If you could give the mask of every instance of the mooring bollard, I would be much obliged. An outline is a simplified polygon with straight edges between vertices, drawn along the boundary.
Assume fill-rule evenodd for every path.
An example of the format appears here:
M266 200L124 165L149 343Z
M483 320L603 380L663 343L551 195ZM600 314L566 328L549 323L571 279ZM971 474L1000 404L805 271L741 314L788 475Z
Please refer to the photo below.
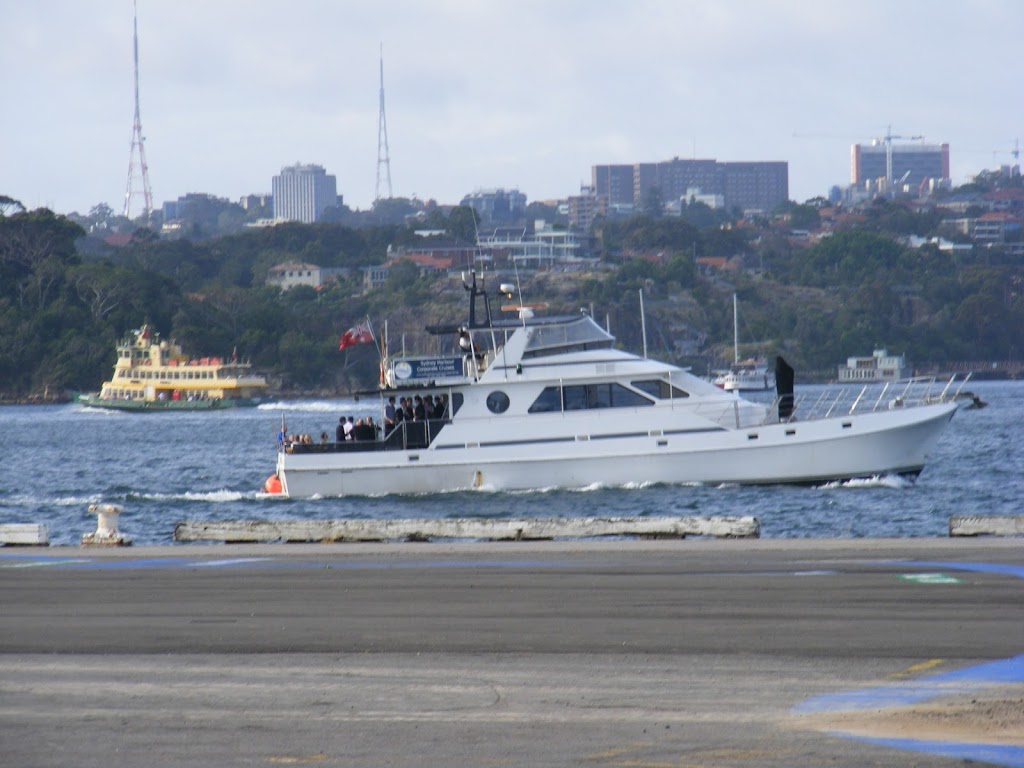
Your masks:
M83 546L126 546L131 544L131 539L117 531L117 518L122 511L121 507L113 504L103 503L101 504L89 504L88 511L98 515L98 524L95 533L83 534L81 542Z

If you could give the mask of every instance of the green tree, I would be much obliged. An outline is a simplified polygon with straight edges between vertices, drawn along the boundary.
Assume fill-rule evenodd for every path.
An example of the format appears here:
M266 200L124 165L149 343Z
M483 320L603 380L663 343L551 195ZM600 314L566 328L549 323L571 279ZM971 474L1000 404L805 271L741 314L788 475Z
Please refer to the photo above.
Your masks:
M476 243L479 219L475 210L469 206L459 206L452 209L448 216L447 223L448 234L453 238L459 241L469 243Z
M0 195L0 217L6 216L15 213L23 212L25 209L21 202L5 195Z
M662 197L661 189L655 185L647 189L643 196L641 205L641 209L644 215L652 219L657 219L661 217L664 211L664 204Z

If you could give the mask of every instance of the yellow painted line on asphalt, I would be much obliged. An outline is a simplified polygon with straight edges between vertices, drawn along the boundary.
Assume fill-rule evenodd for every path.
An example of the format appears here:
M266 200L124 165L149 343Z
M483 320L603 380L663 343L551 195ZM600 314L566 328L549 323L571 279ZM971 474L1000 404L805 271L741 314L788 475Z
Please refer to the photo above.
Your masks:
M275 764L294 765L311 764L324 762L328 759L328 755L321 753L310 755L276 756L272 756L268 758L268 762Z
M639 742L626 747L610 749L584 756L582 760L613 768L724 768L735 765L735 760L752 761L765 761L769 758L776 759L792 751L779 751L725 749L697 750L680 758L680 761L646 760L640 757L639 753L654 746L654 742ZM695 758L700 762L691 762Z
M904 670L889 675L887 679L899 679L909 677L934 668L944 663L946 659L932 659L912 665Z

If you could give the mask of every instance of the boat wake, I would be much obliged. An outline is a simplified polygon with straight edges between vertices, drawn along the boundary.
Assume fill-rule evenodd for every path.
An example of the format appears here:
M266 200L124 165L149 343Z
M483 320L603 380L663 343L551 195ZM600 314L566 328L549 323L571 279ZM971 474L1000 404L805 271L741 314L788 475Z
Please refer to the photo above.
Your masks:
M128 415L125 411L120 411L94 406L85 405L80 403L74 403L68 406L72 413L104 417L122 417Z
M179 501L225 503L258 498L262 495L258 491L242 492L223 489L213 491L176 493L168 494L154 493L128 494L125 501Z
M865 478L842 481L834 481L814 487L820 490L830 490L844 488L858 489L869 488L882 488L899 489L908 488L914 485L913 481L899 475L877 475L870 478Z
M359 401L345 399L341 400L281 401L267 403L263 403L257 406L258 411L284 412L337 413L341 411L348 411L357 412L363 410L376 413L380 408L380 404L373 400Z
M51 498L46 498L27 496L16 496L6 499L0 499L0 507L9 507L13 508L37 505L51 507L74 507L81 506L86 507L91 504L100 502L104 500L100 494L86 497L70 496Z

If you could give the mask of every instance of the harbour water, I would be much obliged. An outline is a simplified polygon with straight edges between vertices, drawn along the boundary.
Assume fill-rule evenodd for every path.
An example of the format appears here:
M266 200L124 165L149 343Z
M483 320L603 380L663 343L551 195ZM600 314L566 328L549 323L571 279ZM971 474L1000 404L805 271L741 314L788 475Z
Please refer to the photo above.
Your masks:
M8 440L9 454L0 483L0 523L46 523L52 545L78 545L82 535L96 529L96 518L86 510L91 502L111 502L124 508L118 527L138 545L172 543L175 524L182 521L233 520L388 518L754 515L760 519L763 537L946 537L949 517L956 514L1019 514L1024 490L1024 444L1019 431L1024 422L1024 382L971 382L968 388L989 405L985 409L960 411L949 425L925 471L915 483L893 477L816 487L659 486L514 493L478 491L429 496L391 496L294 500L266 497L259 490L274 468L276 435L283 417L291 433L332 434L340 415L379 415L378 403L368 400L287 401L223 412L138 414L109 412L77 406L0 406L0 428Z

